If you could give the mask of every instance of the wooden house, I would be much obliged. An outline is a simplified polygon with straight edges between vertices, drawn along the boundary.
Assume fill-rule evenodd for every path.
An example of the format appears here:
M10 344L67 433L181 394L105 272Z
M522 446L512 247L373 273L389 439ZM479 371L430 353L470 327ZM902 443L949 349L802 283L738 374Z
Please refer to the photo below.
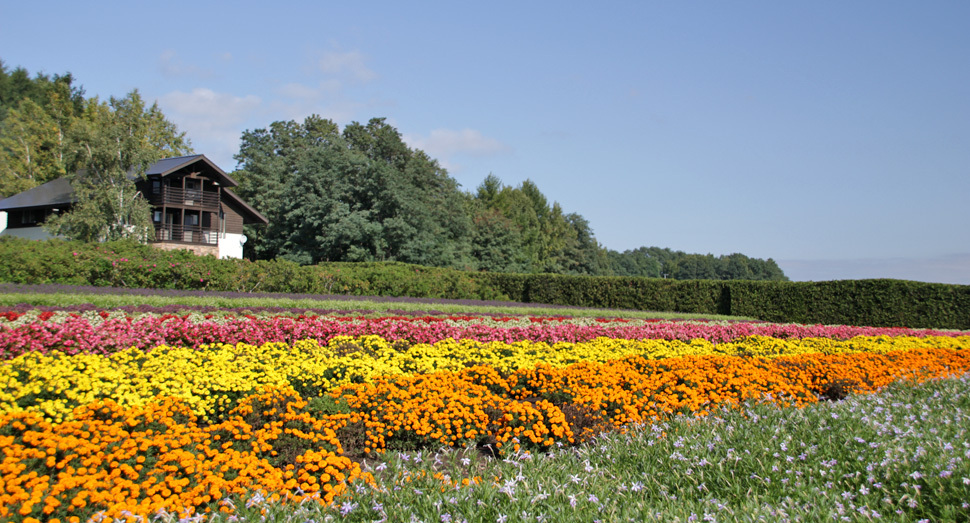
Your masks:
M134 180L140 192L150 203L155 232L154 246L165 249L189 249L201 255L211 254L221 258L242 258L242 246L246 240L243 230L243 224L266 224L268 220L229 189L239 184L202 154L160 160L147 169L144 180L140 176ZM49 215L69 209L74 202L73 191L67 178L60 178L0 201L0 235L11 235L42 240L50 236L40 226Z

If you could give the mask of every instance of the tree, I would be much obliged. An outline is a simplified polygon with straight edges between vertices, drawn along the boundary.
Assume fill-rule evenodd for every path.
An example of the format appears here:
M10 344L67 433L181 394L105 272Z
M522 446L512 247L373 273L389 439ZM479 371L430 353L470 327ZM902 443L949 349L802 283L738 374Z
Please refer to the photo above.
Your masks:
M95 98L86 100L71 74L49 76L38 73L33 79L23 67L9 72L0 60L0 197L14 194L65 175L70 178L76 202L70 211L50 219L45 225L52 233L76 239L96 241L127 237L149 238L153 233L148 203L139 195L134 182L153 163L163 157L191 152L188 140L164 116L156 104L147 107L136 89L120 100L112 97L106 104Z
M244 133L243 146L238 157L241 169L236 173L240 182L240 193L269 218L270 226L251 251L257 257L283 257L303 263L326 261L401 261L425 265L464 267L470 263L469 220L458 185L437 162L419 150L412 150L404 143L399 132L380 118L371 119L367 124L350 123L341 134L333 122L312 116L299 125L295 122L274 122L268 131L260 130Z
M567 222L574 232L572 236L576 239L570 245L565 257L571 262L568 272L572 274L605 275L611 274L609 260L606 249L599 244L588 221L582 216L577 213L570 213L565 216Z
M531 272L542 264L541 258L543 241L541 225L532 200L521 190L504 185L488 208L497 210L514 225L518 230L524 256L528 261L527 272Z
M293 121L275 121L267 128L244 132L241 139L240 151L235 155L239 168L231 174L239 183L237 190L238 194L269 220L269 227L246 226L245 231L249 239L244 247L247 258L272 259L278 255L279 241L267 241L270 236L280 236L281 213L285 190L300 174L298 166L304 164L305 156L316 150L337 144L344 147L338 126L331 121L312 114L301 123Z
M491 272L514 273L529 272L530 260L523 248L521 235L518 227L498 210L488 207L477 198L469 196L467 204L468 213L471 217L471 256L474 268L481 271Z
M73 77L69 74L51 77L39 74L32 80L25 69L19 68L9 75L0 61L0 197L9 196L62 176L66 173L65 156L65 138L83 108L83 90L72 85Z
M718 274L716 268L716 259L710 254L705 255L695 254L687 254L680 259L672 273L674 278L679 280L694 279L718 279Z
M148 167L161 158L186 154L192 151L184 133L178 132L176 126L165 118L157 104L147 107L136 89L123 98L117 99L113 97L106 104L95 98L88 101L79 120L71 129L67 139L66 165L71 173L69 177L74 192L75 202L70 211L49 219L45 226L53 234L83 241L103 241L126 238L132 238L144 241L153 237L154 231L150 213L150 206L137 190L135 180L143 178Z
M755 279L754 274L749 265L751 260L745 255L738 253L734 253L722 258L722 272L719 279L730 280L751 280Z
M491 173L481 182L476 191L475 199L487 208L494 208L499 194L503 187L501 180Z
M661 263L656 257L652 256L646 247L642 247L632 250L627 250L622 253L610 250L608 254L611 272L618 276L648 277L655 278L661 277Z
M266 247L282 257L305 265L322 261L369 261L382 258L386 246L382 240L383 226L375 217L374 201L366 196L374 194L381 172L366 172L372 168L365 159L342 147L313 148L297 166L300 174L285 187L281 203L276 214L278 222L272 224Z
M0 130L0 148L4 152L0 157L0 197L6 197L29 189L63 175L64 169L60 138L62 134L53 120L42 107L27 97L16 108L9 111Z
M557 201L551 205L533 181L527 179L517 188L506 186L493 174L489 174L477 189L473 198L485 210L497 212L507 220L518 232L514 235L521 255L528 262L524 267L518 260L508 263L526 272L541 272L565 274L609 274L609 264L606 251L596 241L588 221L577 213L565 214ZM480 209L475 209L475 219L480 226L496 227L495 218L484 214ZM493 261L485 265L496 265ZM483 252L479 247L475 252Z

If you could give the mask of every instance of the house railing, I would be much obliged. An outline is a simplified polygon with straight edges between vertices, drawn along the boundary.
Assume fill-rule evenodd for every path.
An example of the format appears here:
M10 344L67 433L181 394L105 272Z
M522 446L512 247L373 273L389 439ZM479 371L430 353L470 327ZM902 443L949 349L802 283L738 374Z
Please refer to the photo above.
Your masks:
M155 229L155 242L175 242L201 244L214 245L218 245L218 231L214 229L206 228L199 226L188 226L168 224L156 224Z
M172 205L189 206L217 210L219 206L219 195L217 192L205 191L198 189L183 189L174 187L162 186L159 192L150 193L148 199L153 206Z

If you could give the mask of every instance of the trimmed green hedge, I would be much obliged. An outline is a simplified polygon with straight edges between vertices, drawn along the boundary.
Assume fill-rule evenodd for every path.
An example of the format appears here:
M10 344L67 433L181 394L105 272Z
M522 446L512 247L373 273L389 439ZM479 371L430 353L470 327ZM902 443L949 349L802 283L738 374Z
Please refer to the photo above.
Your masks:
M970 329L970 286L883 279L813 282L724 282L730 293L731 314L756 316L767 321L783 322L862 325L873 326L900 326L928 328Z
M222 291L380 296L406 296L457 299L507 299L481 283L476 274L452 269L427 267L397 263L331 263L314 266L301 266L285 260L251 262L247 260L219 260L211 256L197 256L186 250L166 251L132 242L112 242L101 244L87 244L57 240L35 241L0 236L0 282L27 284L58 284L142 288Z
M725 301L723 282L708 280L673 280L648 278L618 277L512 274L482 273L478 276L490 286L515 301L606 308L685 312L709 314L729 314L730 304Z
M281 260L273 261L220 260L196 256L187 251L164 251L130 242L117 242L93 245L55 240L35 241L0 236L0 282L27 284L60 284L169 289L197 289L240 292L265 292L461 299L498 300L591 307L748 316L775 322L783 322L970 329L970 286L938 284L896 280L847 280L823 282L785 282L692 280L684 281L646 278L480 273L395 263L327 263L308 267Z
M886 279L801 282L687 280L546 275L482 274L492 287L518 301L598 307L748 316L774 322L837 324L872 326L900 326L926 328L970 329L970 286L941 284Z

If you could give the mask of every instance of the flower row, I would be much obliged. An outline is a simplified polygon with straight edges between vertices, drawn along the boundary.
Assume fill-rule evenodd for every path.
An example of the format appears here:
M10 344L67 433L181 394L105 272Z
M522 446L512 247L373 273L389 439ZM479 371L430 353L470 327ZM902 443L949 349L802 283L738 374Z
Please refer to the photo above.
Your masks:
M82 313L54 312L24 313L9 311L0 318L0 359L8 359L30 351L43 352L58 350L69 354L86 353L107 354L134 347L147 350L164 344L197 348L207 344L244 342L257 345L273 342L293 343L300 340L313 339L325 343L336 337L375 335L391 340L403 340L413 343L435 343L449 338L512 343L525 340L535 342L581 342L603 337L619 339L654 339L687 341L699 339L720 343L755 336L794 339L823 337L843 340L858 336L968 336L968 332L917 329L781 324L637 320L610 320L551 318L497 318L488 316L412 317L377 318L317 316L272 316L264 317L229 315L145 315L133 317L104 311Z
M367 383L349 384L309 401L291 387L269 387L243 397L220 422L206 423L195 415L190 405L176 398L157 398L142 406L124 407L109 399L76 408L70 421L53 424L34 413L7 413L0 416L0 519L84 520L98 513L113 517L151 514L162 508L170 512L232 510L226 496L260 490L277 499L330 501L351 482L370 478L341 453L363 455L393 449L416 449L443 445L478 446L501 455L510 450L539 450L583 440L606 428L647 421L677 413L703 414L714 409L764 399L796 406L852 391L871 391L902 377L918 381L970 371L970 351L926 348L885 353L811 354L765 358L713 355L650 360L638 355L602 363L582 362L562 367L540 365L504 375L488 365L409 376L379 376Z
M688 342L653 339L634 340L602 338L576 343L552 343L525 341L514 343L446 339L433 344L412 344L373 336L332 338L325 345L311 339L294 343L234 344L217 344L197 349L163 346L150 351L130 349L107 355L28 352L0 365L0 412L37 412L52 422L67 419L75 407L108 398L124 406L143 405L159 395L181 398L196 414L207 420L217 420L234 407L240 398L266 385L291 386L306 396L319 396L345 384L371 382L375 377L426 374L443 370L456 371L477 365L486 365L503 375L541 366L559 368L581 362L605 362L635 355L650 360L689 356L720 355L755 357L806 354L886 353L924 348L947 348L959 352L970 348L970 337L859 337L846 340L823 338L783 339L756 336L717 344L699 338Z
M77 409L74 421L51 425L35 414L8 414L0 418L0 482L5 486L0 493L0 520L87 521L96 514L120 519L131 514L145 516L164 510L170 513L232 511L223 501L229 496L264 491L275 501L284 496L298 502L308 498L329 502L353 481L370 479L355 462L344 456L333 430L308 414L291 409L256 422L251 413L264 410L279 395L271 392L248 397L225 423L202 425L182 401L162 397L144 406L124 409L110 400L93 403Z

